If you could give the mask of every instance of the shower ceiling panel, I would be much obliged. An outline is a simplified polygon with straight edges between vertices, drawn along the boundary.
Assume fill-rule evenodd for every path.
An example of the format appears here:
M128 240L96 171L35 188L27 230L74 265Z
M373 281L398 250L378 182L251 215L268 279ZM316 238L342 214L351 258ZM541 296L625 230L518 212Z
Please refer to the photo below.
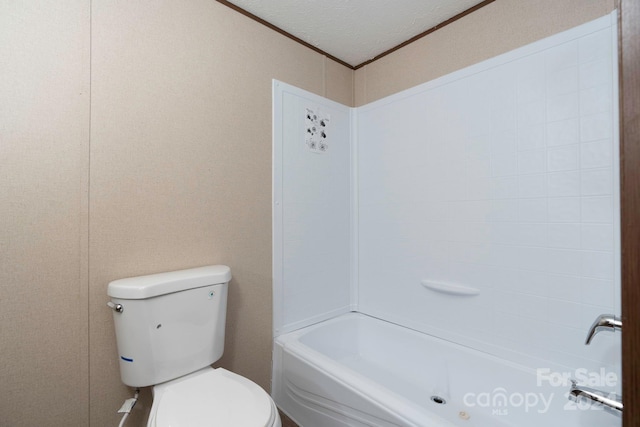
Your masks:
M230 0L222 3L231 3L319 49L352 66L357 66L442 23L471 8L487 1L475 0Z

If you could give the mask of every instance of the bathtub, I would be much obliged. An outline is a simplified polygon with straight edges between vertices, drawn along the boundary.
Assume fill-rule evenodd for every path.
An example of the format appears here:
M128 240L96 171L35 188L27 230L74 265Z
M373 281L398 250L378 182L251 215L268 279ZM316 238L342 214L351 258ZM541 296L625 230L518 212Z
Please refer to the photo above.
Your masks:
M527 368L487 354L358 313L350 313L277 337L274 346L274 370L272 394L280 409L302 427L418 426L423 427L485 427L500 426L537 427L543 426L584 427L621 426L621 419L598 408L570 402L566 397L569 386L558 382L560 373L544 368L540 370Z

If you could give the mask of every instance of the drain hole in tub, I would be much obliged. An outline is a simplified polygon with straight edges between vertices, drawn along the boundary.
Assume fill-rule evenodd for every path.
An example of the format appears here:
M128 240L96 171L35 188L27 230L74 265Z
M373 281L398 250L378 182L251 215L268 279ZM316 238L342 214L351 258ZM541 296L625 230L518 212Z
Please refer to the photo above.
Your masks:
M431 396L430 400L438 404L446 404L446 400L443 398L439 396Z

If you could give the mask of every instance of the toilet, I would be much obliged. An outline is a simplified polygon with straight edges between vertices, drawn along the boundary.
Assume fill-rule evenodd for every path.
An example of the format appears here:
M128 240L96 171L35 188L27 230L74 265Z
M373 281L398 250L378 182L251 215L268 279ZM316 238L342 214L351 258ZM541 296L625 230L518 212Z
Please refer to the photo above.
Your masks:
M217 265L116 280L108 284L109 305L113 312L120 370L122 382L131 387L152 386L153 402L148 421L147 427L281 427L281 421L273 400L261 387L248 379L222 368L209 367L223 355L226 318L227 290L231 275L229 267Z

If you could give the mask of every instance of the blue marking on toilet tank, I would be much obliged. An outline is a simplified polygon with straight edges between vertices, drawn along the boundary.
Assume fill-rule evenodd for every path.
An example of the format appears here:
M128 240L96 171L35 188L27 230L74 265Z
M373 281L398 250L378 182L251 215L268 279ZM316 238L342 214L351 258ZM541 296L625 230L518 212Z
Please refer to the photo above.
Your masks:
M123 356L121 356L121 359L127 362L133 362L133 359L131 358L127 358Z

